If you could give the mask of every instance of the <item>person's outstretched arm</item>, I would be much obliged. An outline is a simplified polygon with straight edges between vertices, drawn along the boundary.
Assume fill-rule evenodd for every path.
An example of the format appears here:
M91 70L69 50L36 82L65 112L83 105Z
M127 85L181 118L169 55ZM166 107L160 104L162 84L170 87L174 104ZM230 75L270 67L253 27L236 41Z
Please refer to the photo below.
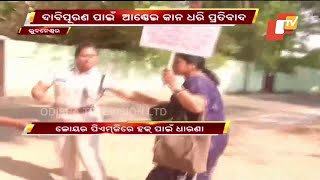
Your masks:
M39 81L32 89L31 93L33 98L37 101L41 103L41 104L50 105L54 104L54 98L49 96L47 92L48 92L49 88L53 86L55 79L55 77L52 73L49 77Z
M196 95L187 90L180 87L177 83L176 78L173 72L169 70L165 70L163 74L163 80L166 85L170 88L177 98L180 103L183 107L191 112L196 113L200 113L204 112L206 104L206 100L201 94L201 93Z
M112 92L112 93L121 98L131 101L144 104L152 105L158 105L164 102L164 101L161 100L145 94L140 92L127 90L127 88L123 86L120 85L119 82L117 82L111 78L106 77L104 80L103 85L103 89L106 91Z
M50 105L54 103L54 101L52 97L48 96L48 92L47 94L48 89L52 86L49 86L41 82L38 82L32 89L31 93L33 98L37 101L41 103L46 105Z
M23 130L31 121L27 121L23 119L17 119L6 117L4 117L0 116L0 126L3 127L11 127L19 129L19 130Z
M124 90L120 89L112 88L108 88L107 90L113 93L119 97L122 98L139 103L141 103L151 105L157 105L164 102L158 99L142 93L141 92L133 91Z

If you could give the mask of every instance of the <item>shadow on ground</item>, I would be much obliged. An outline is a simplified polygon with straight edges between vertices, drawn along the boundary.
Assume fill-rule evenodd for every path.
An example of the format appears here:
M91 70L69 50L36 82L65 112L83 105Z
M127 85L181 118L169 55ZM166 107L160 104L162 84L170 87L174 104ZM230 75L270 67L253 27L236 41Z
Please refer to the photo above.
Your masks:
M20 138L18 137L22 136L22 132L12 128L7 128L1 127L0 130L0 142L8 142L18 144L22 144L25 142Z
M12 108L1 108L0 111L0 116L6 116L14 118L29 118L38 119L42 121L46 121L50 119L51 118L49 115L49 108L38 107L20 106L22 107Z
M280 102L292 104L297 105L301 105L313 108L319 108L320 106L320 97L319 95L303 94L248 94L250 95L245 95L246 97L250 97L250 98L262 100L267 101Z
M226 115L232 117L233 115L237 115L237 117L245 116L249 114L250 113L256 113L261 112L261 109L258 108L248 107L244 105L243 106L239 105L229 105L225 107L225 111Z
M41 111L48 111L48 108L32 107L24 106L23 106L15 108L5 109L0 108L0 116L5 116L13 118L30 119L36 119L42 121L51 121L49 120L53 118L49 116L49 112L47 116L42 115ZM0 142L4 142L19 143L17 144L23 143L22 139L18 138L21 137L22 132L12 128L8 128L0 127ZM45 137L41 137L41 139L52 139L52 137L47 137L43 136Z
M62 176L62 170L59 168L50 169L39 166L28 162L17 160L15 160L10 157L7 157L4 156L0 157L0 170L12 175L17 176L26 180L54 180L51 174L54 174L58 176ZM90 180L90 178L87 172L82 170L81 175L81 180ZM113 180L117 180L117 178L115 177L111 177L111 176L107 179Z
M248 127L255 129L270 129L278 131L283 133L294 134L300 134L300 135L313 133L319 131L320 131L320 122L309 124L304 125L299 123L300 124L280 124L276 122L264 122L266 121L260 122L258 120L254 122L253 122L250 120L244 120L240 121L237 121L233 122L233 126L237 126L241 127L245 126Z
M0 157L0 171L3 171L9 174L28 180L55 180L51 177L50 173L55 173L49 171L51 170L28 162L17 160L15 160L9 157Z

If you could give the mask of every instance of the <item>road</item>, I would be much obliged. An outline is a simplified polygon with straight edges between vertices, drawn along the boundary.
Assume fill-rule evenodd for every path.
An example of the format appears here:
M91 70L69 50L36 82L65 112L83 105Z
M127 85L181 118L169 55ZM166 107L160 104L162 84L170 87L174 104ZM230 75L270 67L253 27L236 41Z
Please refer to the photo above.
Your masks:
M224 100L228 119L231 120L230 142L223 156L220 160L214 176L218 180L319 180L320 154L320 97L305 95L274 95L254 94L252 95L225 95ZM0 133L0 179L7 180L56 180L61 179L58 161L54 151L53 137L22 137L19 132L11 129L1 128ZM152 150L153 136L102 135L102 155L108 174L122 180L143 180L152 167ZM101 105L106 115L106 120L138 120L147 119L148 107L126 102L110 96L102 100ZM18 117L36 117L44 120L48 117L40 117L40 109L27 98L2 98L0 102L0 114ZM168 94L156 94L163 99L168 98Z

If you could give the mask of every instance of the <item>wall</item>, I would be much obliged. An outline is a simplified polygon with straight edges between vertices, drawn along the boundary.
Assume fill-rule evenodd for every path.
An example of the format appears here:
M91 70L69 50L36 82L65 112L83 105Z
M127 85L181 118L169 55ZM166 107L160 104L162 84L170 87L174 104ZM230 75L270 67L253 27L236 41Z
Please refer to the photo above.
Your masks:
M226 62L226 64L222 67L218 69L214 70L217 74L219 77L221 82L221 86L220 88L222 92L235 92L244 91L245 89L244 85L245 81L245 65L247 65L243 62L234 60L231 60ZM260 71L255 70L255 69L254 65L249 65L249 75L247 87L246 86L246 91L251 92L256 92L262 90L263 73Z
M72 58L70 55L72 52L72 48L66 46L62 46L46 44L40 44L29 42L7 40L6 42L5 57L6 61L5 78L5 84L7 96L23 95L24 96L30 94L32 86L36 84L37 81L42 78L46 78L53 67L58 69L67 67L69 65Z
M6 40L5 45L5 61L6 65L5 74L5 85L7 96L29 96L32 86L40 79L45 78L51 72L68 68L73 62L74 47L49 44L43 44L28 42L10 40ZM109 77L111 76L127 87L132 89L151 90L164 89L160 77L160 72L150 73L146 75L136 69L135 66L128 65L129 69L126 73L126 76L123 76L123 71L115 66L114 62L118 63L125 58L130 58L126 53L107 50L101 50L100 57L102 64L100 67ZM305 92L309 91L313 88L319 87L320 83L320 71L304 68L297 68L297 73L293 75L286 75L279 72L276 77L275 89L280 92L287 91ZM243 91L245 63L238 61L230 60L222 67L215 70L221 81L220 91L224 92L234 92ZM263 72L255 70L254 66L250 64L249 78L247 91L254 92L262 90Z
M275 87L275 91L280 92L320 92L320 72L319 70L301 67L297 67L294 74L290 75L282 73L278 73L276 77Z

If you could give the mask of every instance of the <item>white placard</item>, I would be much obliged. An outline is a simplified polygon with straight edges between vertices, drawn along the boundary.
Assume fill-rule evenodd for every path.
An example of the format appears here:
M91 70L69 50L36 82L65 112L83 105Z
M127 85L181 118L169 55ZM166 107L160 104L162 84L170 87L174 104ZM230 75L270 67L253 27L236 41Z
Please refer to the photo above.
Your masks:
M140 42L140 46L145 47L161 49L168 50L174 52L184 53L206 57L212 56L219 37L222 26L185 26L163 26L155 27L145 26L143 29L142 36Z

